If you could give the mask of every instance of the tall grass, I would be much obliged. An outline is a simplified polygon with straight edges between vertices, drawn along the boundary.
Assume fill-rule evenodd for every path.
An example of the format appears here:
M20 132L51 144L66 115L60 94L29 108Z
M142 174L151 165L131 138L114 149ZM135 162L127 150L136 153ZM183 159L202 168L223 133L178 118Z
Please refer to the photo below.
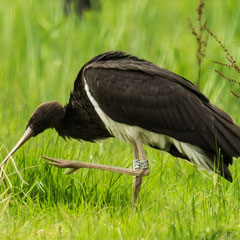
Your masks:
M5 169L9 180L5 177L0 183L0 239L13 239L135 239L238 239L240 219L239 214L240 207L239 161L236 159L232 168L234 183L230 184L221 178L211 175L206 176L180 159L176 159L167 154L146 147L147 156L151 165L151 175L144 182L137 211L131 211L131 177L94 170L79 170L69 177L61 170L45 165L41 155L129 167L133 159L131 147L112 139L96 144L73 140L65 142L54 131L48 130L36 138L32 139L14 156L14 160L25 183L20 178L11 162ZM197 4L193 1L159 1L155 0L121 1L103 0L100 9L85 12L80 19L73 14L65 17L61 0L46 1L13 0L0 2L0 110L0 160L6 156L5 146L8 152L24 131L28 118L36 107L44 101L57 100L63 103L67 103L74 80L81 66L92 57L105 51L119 49L149 60L160 66L182 75L193 82L197 81L197 62L195 58L196 46L189 29L187 19L194 15ZM221 51L214 41L210 39L205 59L202 64L201 85L204 93L216 104L233 116L237 123L240 123L239 113L239 100L230 94L231 88L237 90L237 86L232 86L214 72L215 67L210 61L222 58ZM214 0L206 4L208 24L234 54L239 60L239 10L237 1L220 1ZM223 73L227 69L220 69Z

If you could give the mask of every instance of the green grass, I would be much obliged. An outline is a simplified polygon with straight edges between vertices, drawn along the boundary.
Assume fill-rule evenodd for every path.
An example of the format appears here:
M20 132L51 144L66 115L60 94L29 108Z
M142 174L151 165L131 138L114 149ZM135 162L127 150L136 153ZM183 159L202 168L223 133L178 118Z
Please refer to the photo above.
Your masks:
M75 159L118 166L129 167L133 159L131 147L112 138L97 145L74 140L65 142L53 130L49 130L28 142L14 157L17 167L26 183L21 180L10 161L5 169L12 187L6 179L0 181L0 239L238 239L240 235L240 180L240 160L235 160L231 170L233 174L234 182L230 184L221 178L211 175L206 176L180 159L176 159L165 153L146 147L146 153L151 165L151 176L145 178L137 211L131 211L131 177L107 172L91 170L80 170L68 177L63 170L45 165L40 156L44 155L66 159ZM196 43L188 27L187 17L195 19L197 3L191 0L181 1L163 1L151 0L119 1L103 0L100 9L86 12L80 20L73 13L67 17L63 14L61 2L56 0L48 1L11 0L13 1L0 1L0 61L0 160L6 156L5 146L9 151L23 133L29 117L35 108L44 101L57 100L66 104L75 78L81 66L92 57L107 50L123 50L151 61L160 66L182 75L194 83L197 79ZM201 90L210 98L211 102L224 109L240 124L239 107L240 101L230 94L230 89L238 91L237 87L218 77L213 69L218 68L228 74L229 70L212 65L211 60L223 60L224 55L214 40L209 39L206 58L203 63ZM207 17L209 26L219 37L234 55L239 60L240 27L239 23L240 9L237 1L223 1L213 0L207 3ZM230 76L239 77L230 71Z

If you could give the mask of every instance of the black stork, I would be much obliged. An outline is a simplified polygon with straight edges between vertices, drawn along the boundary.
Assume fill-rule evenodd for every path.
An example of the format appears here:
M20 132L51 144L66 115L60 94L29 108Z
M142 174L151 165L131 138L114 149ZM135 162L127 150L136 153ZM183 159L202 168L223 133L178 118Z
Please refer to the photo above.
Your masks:
M45 157L48 161L47 163L61 168L71 168L70 174L80 168L91 168L100 169L127 174L134 176L134 205L136 203L143 176L149 175L149 169L148 162L145 156L142 144L161 150L166 151L176 157L180 157L198 165L202 168L215 172L232 182L232 177L228 167L233 162L232 158L240 156L240 129L234 122L230 116L220 109L209 102L208 98L199 91L191 82L180 76L157 66L152 63L119 51L104 53L87 62L81 69L75 81L68 105L63 106L55 101L41 104L32 115L27 125L26 132L4 160L1 165L8 160L13 153L30 138L35 136L49 128L55 128L60 136L93 142L111 137L119 139L131 144L134 150L134 169L129 169L98 164L94 164L83 162L62 160Z

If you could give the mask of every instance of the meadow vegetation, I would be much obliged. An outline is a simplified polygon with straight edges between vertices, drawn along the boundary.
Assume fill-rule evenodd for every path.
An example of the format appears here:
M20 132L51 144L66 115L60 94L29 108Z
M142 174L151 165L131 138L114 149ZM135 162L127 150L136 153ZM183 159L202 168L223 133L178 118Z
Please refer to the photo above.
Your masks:
M131 167L133 157L131 147L114 139L110 139L97 144L75 141L64 141L53 130L48 130L27 143L0 172L0 239L238 239L240 235L240 163L237 158L230 168L234 179L232 184L215 175L201 172L181 159L177 159L168 154L145 147L147 156L150 161L151 175L145 178L140 194L138 209L132 212L132 178L114 173L84 169L67 176L66 171L46 165L40 155L66 159L72 159L125 167ZM0 152L1 161L23 133L28 119L36 107L44 101L57 100L63 104L67 103L74 80L81 66L88 60L94 56L108 50L122 50L151 61L157 65L179 74L196 84L198 73L196 54L197 44L189 29L188 18L196 19L197 2L189 0L182 1L134 0L103 0L99 9L86 11L80 19L73 13L64 16L63 6L60 0L14 0L0 2ZM230 93L231 90L239 94L238 85L229 83L214 72L215 68L227 75L239 80L237 73L223 66L213 64L212 60L222 61L225 55L213 39L209 39L202 67L200 88L212 102L226 111L240 124L240 117L239 113L240 101ZM240 10L238 1L225 1L213 0L206 3L206 18L210 29L214 31L238 61L240 55L240 26L239 22ZM14 161L19 172L17 174Z

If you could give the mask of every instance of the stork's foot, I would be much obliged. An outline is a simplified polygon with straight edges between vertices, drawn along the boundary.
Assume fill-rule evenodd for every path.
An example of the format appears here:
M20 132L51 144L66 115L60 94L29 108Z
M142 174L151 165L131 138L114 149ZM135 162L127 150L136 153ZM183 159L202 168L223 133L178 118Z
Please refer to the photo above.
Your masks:
M42 156L46 161L47 159L46 164L58 167L59 168L72 168L72 170L71 170L66 174L70 174L81 168L83 168L85 167L81 165L81 162L75 161L64 160L51 158L51 157Z

